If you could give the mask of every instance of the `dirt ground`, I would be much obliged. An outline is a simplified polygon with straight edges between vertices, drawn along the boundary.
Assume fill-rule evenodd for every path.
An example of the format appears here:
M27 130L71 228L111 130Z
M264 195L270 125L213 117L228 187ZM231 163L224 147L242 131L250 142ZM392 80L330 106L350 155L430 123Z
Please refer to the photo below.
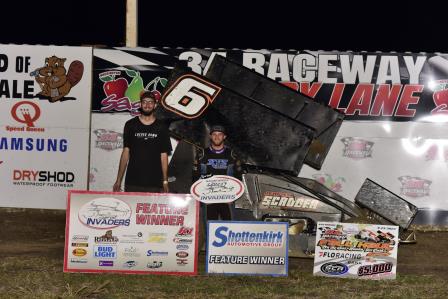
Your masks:
M12 209L0 208L0 258L9 257L28 257L39 256L61 261L62 266L64 250L65 218L65 211L53 210L21 209ZM398 264L397 273L424 275L433 275L448 280L448 272L445 267L448 263L448 256L445 251L448 246L448 231L417 231L417 244L401 245L398 251ZM291 258L289 268L305 272L312 272L313 259L307 259ZM203 254L198 261L204 262Z

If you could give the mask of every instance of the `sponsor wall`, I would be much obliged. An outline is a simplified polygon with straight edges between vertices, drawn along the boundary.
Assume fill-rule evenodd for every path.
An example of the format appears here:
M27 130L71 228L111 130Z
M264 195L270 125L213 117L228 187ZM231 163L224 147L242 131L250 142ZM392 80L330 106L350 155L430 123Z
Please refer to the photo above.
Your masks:
M92 112L92 124L102 124L91 130L103 129L121 133L122 125L117 123L136 114L136 93L144 88L161 91L165 85L170 71L177 62L183 64L200 74L205 74L214 55L222 55L247 67L346 113L346 118L320 171L304 165L299 176L317 179L334 191L350 200L354 199L365 178L370 178L422 209L435 209L448 210L448 202L444 196L448 191L448 187L442 179L448 175L448 134L444 128L448 119L448 54L340 52L310 51L230 50L150 48L116 48L95 50L94 57ZM104 155L103 159L91 160L91 175L96 181L90 186L95 190L110 190L118 166L119 150L96 149L92 134L92 155Z
M190 195L178 194L155 194L70 191L68 199L64 271L69 272L105 272L175 274L192 275L197 273L197 253L198 209L199 205Z
M319 276L348 278L371 279L395 279L397 268L398 238L399 226L355 224L339 223L331 222L329 223L319 222L317 227L316 244L313 274Z
M0 45L0 203L2 207L46 208L65 209L67 189L87 189L89 143L89 130L91 102L92 47L73 47L10 45Z

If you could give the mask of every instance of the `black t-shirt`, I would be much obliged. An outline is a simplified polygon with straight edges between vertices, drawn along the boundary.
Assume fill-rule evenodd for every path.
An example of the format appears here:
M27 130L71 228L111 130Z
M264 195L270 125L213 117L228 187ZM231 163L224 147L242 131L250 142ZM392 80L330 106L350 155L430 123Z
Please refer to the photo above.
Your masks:
M125 185L149 187L162 187L163 177L161 163L161 153L169 153L172 149L168 129L163 122L157 120L150 125L146 125L141 122L138 116L126 122L124 129L123 139L124 147L130 148L130 157L126 174Z

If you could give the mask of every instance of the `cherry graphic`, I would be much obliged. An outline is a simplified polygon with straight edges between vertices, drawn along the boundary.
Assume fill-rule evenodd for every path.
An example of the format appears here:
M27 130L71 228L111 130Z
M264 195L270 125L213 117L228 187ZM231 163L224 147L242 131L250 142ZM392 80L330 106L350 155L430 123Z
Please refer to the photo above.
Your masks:
M431 114L448 114L448 89L444 89L446 90L441 90L433 92L433 100L436 106L431 112Z
M107 96L114 95L115 95L117 100L123 98L128 87L128 83L126 79L124 78L118 78L118 79L111 81L105 82L103 85L103 89L105 93Z

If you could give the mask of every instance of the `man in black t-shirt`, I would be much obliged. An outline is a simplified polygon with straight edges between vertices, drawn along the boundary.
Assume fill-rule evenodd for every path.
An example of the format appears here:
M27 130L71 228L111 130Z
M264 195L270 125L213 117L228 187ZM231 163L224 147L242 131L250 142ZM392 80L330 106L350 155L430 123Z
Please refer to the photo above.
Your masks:
M210 147L197 152L193 167L193 180L197 180L201 177L208 175L227 175L241 179L241 165L230 147L227 147L224 143L227 136L224 127L220 125L216 125L211 128L210 135ZM231 203L219 203L217 204L206 204L206 210L207 220L227 220L231 220Z
M140 98L141 108L140 107L141 115L127 121L124 127L123 142L123 150L121 155L117 177L116 181L113 187L113 191L120 191L123 177L126 169L125 192L169 192L168 181L168 155L172 149L168 129L163 122L157 120L154 114L160 94L155 91L146 91L141 94Z

